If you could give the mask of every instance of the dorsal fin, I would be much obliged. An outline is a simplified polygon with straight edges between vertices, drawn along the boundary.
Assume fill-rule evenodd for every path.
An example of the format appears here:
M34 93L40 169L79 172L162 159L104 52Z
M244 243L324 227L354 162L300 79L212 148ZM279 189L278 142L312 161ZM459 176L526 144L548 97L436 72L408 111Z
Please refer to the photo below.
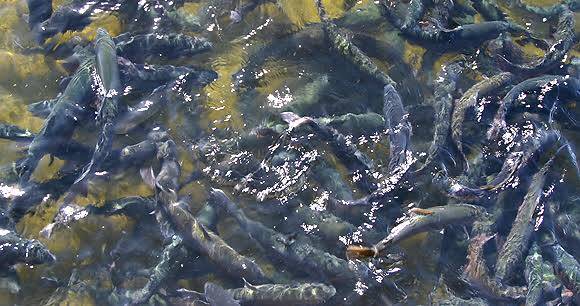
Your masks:
M252 290L258 290L258 288L254 285L253 285L248 281L244 278L242 278L244 283L244 287Z
M415 207L416 208L411 208L409 211L414 214L419 215L432 215L434 212L428 209L419 208Z

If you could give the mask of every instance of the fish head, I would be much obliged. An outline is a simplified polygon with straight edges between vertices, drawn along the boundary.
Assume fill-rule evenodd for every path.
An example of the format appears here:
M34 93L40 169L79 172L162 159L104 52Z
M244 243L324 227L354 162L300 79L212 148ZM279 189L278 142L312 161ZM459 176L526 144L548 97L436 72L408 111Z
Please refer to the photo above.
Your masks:
M40 242L36 240L31 240L26 247L26 254L25 263L30 264L51 264L56 261L56 257Z

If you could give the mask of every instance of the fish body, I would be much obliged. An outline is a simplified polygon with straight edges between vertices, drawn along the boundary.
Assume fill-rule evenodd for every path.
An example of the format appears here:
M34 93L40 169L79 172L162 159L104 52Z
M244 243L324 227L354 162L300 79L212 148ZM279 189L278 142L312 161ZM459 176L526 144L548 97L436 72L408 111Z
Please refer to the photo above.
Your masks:
M57 103L58 99L48 99L50 100L46 100L33 103L29 105L28 106L28 111L35 116L41 118L45 119L49 116L54 105Z
M463 152L463 142L462 144L463 132L462 127L468 110L476 106L480 99L509 84L515 80L515 76L507 71L493 76L477 83L465 92L462 97L455 102L451 117L451 137L453 142L460 154L465 165L467 165L465 154Z
M411 138L412 129L408 119L408 114L404 108L401 97L392 85L389 84L384 86L383 98L384 102L383 109L386 127L389 131L389 144L390 148L389 153L389 162L388 169L391 174L398 169L403 167L407 159L410 149L411 143L410 136Z
M283 260L288 267L297 268L314 277L326 279L334 283L336 282L340 283L346 280L350 282L354 280L354 274L350 269L346 261L318 249L300 240L293 240L289 237L271 229L258 222L252 220L246 217L242 210L234 203L220 189L213 189L210 193L210 203L218 207L234 218L244 232L248 234L251 239L255 241L267 250L274 257L279 260Z
M484 208L477 206L466 204L450 204L443 206L429 207L430 214L420 214L411 216L393 228L387 237L374 245L374 251L378 254L389 247L396 244L401 241L414 235L423 232L433 230L438 230L450 225L464 224L471 223L478 219L482 218L486 213Z
M423 165L415 172L420 172L425 169L429 169L431 165L440 154L441 150L444 148L450 133L450 127L452 119L453 101L453 95L456 90L458 80L464 68L461 62L457 62L446 66L441 69L434 84L434 92L433 103L436 110L433 140L428 150L428 155Z
M545 303L560 297L561 288L552 268L551 264L543 259L538 246L534 243L530 250L528 255L525 260L525 274L527 282L526 306L546 305Z
M244 287L235 289L227 290L233 294L234 299L238 300L241 304L256 305L316 305L324 303L336 294L336 289L332 286L319 283L278 284L265 284L256 286L246 283Z
M3 123L0 123L0 138L5 139L17 141L28 141L33 140L33 136L34 136L30 131L23 129L17 126Z
M533 217L542 195L544 185L547 173L552 163L553 159L551 159L532 177L532 181L522 203L519 208L514 222L503 246L499 251L495 268L495 275L497 279L504 283L510 280L514 275L518 267L522 265L526 253L534 231L534 221Z
M207 70L196 73L187 73L178 77L174 80L165 85L157 87L149 96L125 112L120 114L115 123L114 129L116 134L123 134L127 133L137 126L156 114L167 105L171 103L176 103L179 101L186 100L193 88L200 88L208 84L217 78L217 75L212 71Z
M565 57L577 41L575 30L575 13L571 11L568 7L563 5L559 13L558 24L555 33L553 34L555 43L549 49L543 57L533 62L522 64L514 64L504 58L501 57L503 64L507 66L507 69L515 73L530 75L536 75L544 73L560 65L565 59Z
M0 257L1 267L7 267L19 263L23 263L33 265L52 263L56 260L55 256L41 243L39 241L26 239L11 230L0 228Z
M182 34L175 33L165 34L151 33L149 34L140 34L132 35L126 39L124 35L115 39L118 54L123 57L137 63L143 63L149 56L161 56L170 59L174 59L186 56L192 56L210 50L213 46L206 38L194 37Z
M87 114L89 110L89 104L91 92L91 74L95 64L93 55L86 54L80 66L52 109L50 114L44 122L43 126L30 145L28 151L26 158L19 166L19 171L21 178L21 183L27 183L41 158L46 154L52 154L58 150L64 143L68 142L79 123Z
M531 92L541 92L541 96L544 97L550 93L557 92L559 96L572 98L576 98L580 97L580 80L573 77L554 75L544 75L539 77L531 78L521 82L513 87L502 99L493 120L491 126L487 132L487 136L489 140L496 140L501 133L500 132L507 126L506 121L506 117L508 113L515 105L520 98ZM552 105L547 106L552 108Z
M50 18L53 12L52 7L52 0L27 0L27 4L29 12L28 19L29 26L31 30L37 27L41 23Z
M75 182L72 189L79 190L85 196L87 192L88 184L96 172L101 168L103 163L111 153L114 124L120 111L121 106L119 100L121 93L121 83L115 45L111 37L106 30L99 27L95 41L96 63L96 68L98 76L97 83L100 93L100 106L98 110L96 119L97 123L102 129L99 136L92 158L79 177Z
M319 15L322 21L324 31L331 45L339 54L352 63L365 74L375 79L382 84L395 86L396 84L388 75L380 70L364 52L359 49L339 27L332 23L327 15L321 0L315 0Z
M192 215L185 204L177 199L177 192L179 188L178 179L180 175L180 168L177 158L176 146L173 141L167 140L160 145L157 156L162 162L161 169L155 179L155 184L160 200L158 206L162 216L167 219L175 232L179 233L190 248L202 255L206 256L209 260L226 273L235 277L243 277L248 280L258 283L263 283L267 278L259 266L252 260L239 254L217 235L209 230Z

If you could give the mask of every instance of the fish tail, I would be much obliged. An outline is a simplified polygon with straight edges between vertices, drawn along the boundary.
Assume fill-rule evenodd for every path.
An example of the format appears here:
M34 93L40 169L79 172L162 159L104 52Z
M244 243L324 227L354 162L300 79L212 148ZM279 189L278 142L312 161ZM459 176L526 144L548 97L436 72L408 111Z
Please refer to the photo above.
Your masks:
M349 259L363 259L377 256L378 254L377 250L373 247L367 247L359 245L351 245L347 247L346 253L346 257Z

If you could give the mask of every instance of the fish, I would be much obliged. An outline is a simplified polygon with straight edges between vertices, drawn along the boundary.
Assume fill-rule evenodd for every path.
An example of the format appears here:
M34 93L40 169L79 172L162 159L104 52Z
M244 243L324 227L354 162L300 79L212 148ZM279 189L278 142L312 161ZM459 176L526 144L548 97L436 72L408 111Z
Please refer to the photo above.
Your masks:
M450 127L452 120L452 111L455 111L457 105L454 105L453 95L457 88L457 83L464 69L463 63L459 62L455 62L443 67L439 73L434 84L434 93L432 102L436 110L434 134L432 142L428 150L428 154L422 166L418 169L414 171L415 174L420 173L430 168L433 163L443 149L446 143L450 133Z
M355 277L353 271L348 267L348 263L344 260L327 253L299 240L295 240L290 237L269 228L258 222L249 219L239 207L229 199L229 197L220 189L212 188L208 200L210 204L214 205L235 219L240 227L250 238L269 251L269 255L284 261L290 267L297 268L304 272L318 278L327 279L333 283L348 280L352 281Z
M561 213L556 215L554 219L554 224L555 232L560 243L564 248L568 252L574 256L577 260L580 258L580 228L577 221L577 216L573 214ZM550 205L551 208L554 205Z
M165 245L161 256L158 262L149 274L147 284L142 288L137 290L125 292L125 296L128 297L133 304L139 304L146 303L158 290L162 286L170 279L182 274L187 271L188 277L205 275L207 271L203 267L209 264L205 258L199 258L199 254L188 249L182 238L178 235L173 235L170 239L171 242ZM215 229L217 224L217 211L210 205L205 205L198 213L196 217L203 225L211 229ZM154 211L156 203L152 201ZM193 267L189 266L193 263Z
M432 28L429 31L425 30L420 26L418 21L422 14L424 9L417 1L410 11L412 17L408 18L413 22L404 22L408 19L397 16L394 9L387 3L380 4L381 11L388 21L401 31L402 34L411 39L420 43L435 45L440 51L445 50L460 50L479 46L483 42L496 37L501 33L508 32L517 34L526 33L526 30L521 25L506 21L487 21L478 23L462 25L451 29L444 28L439 25L432 27L427 27L427 29Z
M486 214L486 210L482 207L466 204L449 204L442 206L429 207L430 214L415 214L407 218L392 229L388 236L375 244L371 247L366 247L358 245L347 247L347 258L364 258L381 256L384 252L401 241L412 236L422 232L441 229L449 225L466 224L472 223L476 220L484 218Z
M506 21L507 14L502 11L498 3L494 0L473 0L473 6L477 11L485 20L490 21Z
M554 273L552 266L549 262L545 261L540 253L540 249L535 241L531 247L528 255L525 260L525 268L524 272L527 280L527 286L526 305L543 305L549 301L553 300L560 297L562 289L562 287Z
M486 263L483 249L486 243L495 238L496 234L489 236L484 234L480 234L470 239L468 250L468 261L463 271L463 276L477 292L479 296L484 298L491 302L498 303L520 303L525 300L526 292L526 287L515 287L505 286L492 277Z
M44 122L41 129L31 142L26 157L19 166L20 181L23 186L28 182L32 173L36 168L40 159L46 154L52 154L71 138L76 128L89 113L89 103L92 94L91 87L91 73L95 66L94 57L87 50L77 49L80 53L82 60L81 65L77 70L63 93L58 98L58 100L51 110L50 114Z
M55 262L56 258L45 245L38 241L33 239L27 239L11 230L0 228L0 268L6 268L19 263L23 263L31 265L50 264Z
M555 43L551 45L545 55L541 58L532 62L521 64L514 64L500 55L499 57L501 64L505 66L505 69L515 73L529 75L537 75L545 73L558 66L562 63L570 50L575 44L577 41L575 31L575 13L570 10L566 6L562 6L561 12L559 12L558 23L555 31L553 35Z
M548 211L544 211L548 213L546 213L537 233L537 243L540 248L540 253L543 259L547 260L552 266L554 273L566 288L574 293L574 303L579 301L577 294L580 292L580 265L558 242L554 233L553 222Z
M96 35L95 42L97 80L95 81L99 91L100 104L96 118L97 123L102 129L99 136L92 158L72 187L74 189L80 190L84 196L87 192L88 184L95 172L99 170L103 162L110 153L112 146L112 141L114 125L120 111L120 107L119 97L121 93L121 83L115 45L111 37L105 29L99 28Z
M32 182L25 187L23 194L11 199L8 210L12 218L17 221L21 219L25 214L44 201L49 194L49 198L58 198L69 191L69 188L80 175L82 168L78 168L71 171L63 171L50 180L40 183ZM126 147L120 150L113 150L109 157L104 161L102 170L108 173L114 173L130 167L139 167L144 163L155 157L157 152L156 147L151 148L151 139L147 139L140 143ZM80 155L86 162L90 158L91 154L85 153ZM159 137L159 133L150 133L150 137L155 141L155 137Z
M51 111L53 107L57 102L58 98L54 99L50 99L37 102L28 105L27 107L29 112L33 115L40 118L45 119L49 116Z
M327 125L346 135L351 135L357 138L364 135L368 136L383 132L385 125L385 120L382 115L372 112L366 112L368 113L358 114L349 113L338 116L334 116L314 118L319 124Z
M360 179L356 180L357 185L364 189L372 192L376 189L376 185L370 174L375 167L371 159L348 140L346 136L330 126L318 124L313 118L307 117L303 117L291 112L284 112L279 115L289 126L290 130L294 130L300 126L307 126L313 128L317 135L322 140L328 142L334 153L345 165L352 175L360 176Z
M343 33L340 28L331 22L328 16L321 0L314 0L323 25L323 29L332 47L343 57L364 73L375 79L384 86L389 85L396 86L396 82L392 80L390 76L380 70L372 61L369 57L350 41L349 37Z
M241 304L260 305L275 305L279 304L288 305L317 305L326 302L336 294L336 290L333 286L320 283L275 284L253 285L245 281L244 287L227 290L232 293L234 299L239 301Z
M201 53L206 52L212 48L212 43L202 37L194 37L182 34L176 33L161 34L157 33L150 33L146 34L124 35L115 37L115 41L117 53L121 56L136 63L144 63L150 57L162 57L170 59L175 59L186 56L193 56Z
M4 123L0 123L0 138L9 140L18 141L29 141L33 140L34 136L30 131L21 128L17 126Z
M547 173L553 163L554 157L547 161L538 172L534 174L530 185L521 205L519 206L517 214L503 247L499 250L495 267L495 276L500 282L505 283L509 282L514 276L517 268L522 265L534 232L534 226L533 217L542 195Z
M50 238L55 231L65 227L69 227L74 223L89 216L101 215L105 216L122 215L127 216L133 219L143 219L149 217L151 212L155 210L155 204L154 199L137 196L131 196L110 201L106 201L102 206L91 204L83 207L72 203L68 203L60 207L52 222L47 225L40 231L40 235L45 238Z
M37 43L42 44L48 39L60 33L64 33L67 31L74 31L83 29L93 21L91 15L94 9L98 9L99 4L96 2L92 2L94 3L88 4L86 8L83 8L84 4L80 7L76 7L76 4L59 6L52 14L50 17L42 22L36 24L33 30Z
M217 285L210 282L207 282L204 286L204 293L207 300L211 306L237 306L242 305L234 297L232 292L227 291L221 287Z
M384 86L383 99L384 101L383 110L385 121L385 125L389 132L389 144L390 148L389 153L389 163L387 169L390 173L393 173L399 169L404 168L409 154L411 143L410 139L412 132L412 128L408 120L408 114L405 110L400 96L393 86L389 84Z
M487 136L488 140L496 140L506 126L506 118L507 114L515 105L522 95L525 99L525 94L532 92L541 92L542 98L549 93L557 92L557 96L568 97L580 97L580 80L570 77L555 75L544 75L542 76L528 79L521 82L514 86L502 99L499 104L499 107L495 114L493 121L487 132ZM547 107L552 107L552 104Z
M45 21L51 17L53 11L52 4L52 0L27 0L28 12L29 10L28 21L29 27L31 30L36 28L39 24Z
M125 134L157 113L167 105L191 97L190 94L193 88L200 88L206 86L217 78L217 74L212 71L209 70L196 73L187 73L178 77L169 83L158 87L147 97L138 103L119 115L114 125L114 132L117 134Z
M455 146L459 152L461 156L463 164L467 167L468 163L464 152L462 140L463 136L463 132L462 128L465 117L469 109L475 107L479 100L488 95L510 84L516 80L516 76L514 74L507 72L503 72L481 81L475 84L464 93L461 98L455 101L451 117L451 137Z
M267 278L261 268L251 259L241 255L231 247L217 235L210 231L191 214L182 200L178 200L177 193L179 187L178 180L181 171L177 159L176 145L171 139L160 144L157 155L162 163L161 169L155 177L155 186L159 199L158 206L161 216L167 220L176 233L180 235L191 249L204 256L227 274L236 277L243 277L250 281L261 283L266 282Z

